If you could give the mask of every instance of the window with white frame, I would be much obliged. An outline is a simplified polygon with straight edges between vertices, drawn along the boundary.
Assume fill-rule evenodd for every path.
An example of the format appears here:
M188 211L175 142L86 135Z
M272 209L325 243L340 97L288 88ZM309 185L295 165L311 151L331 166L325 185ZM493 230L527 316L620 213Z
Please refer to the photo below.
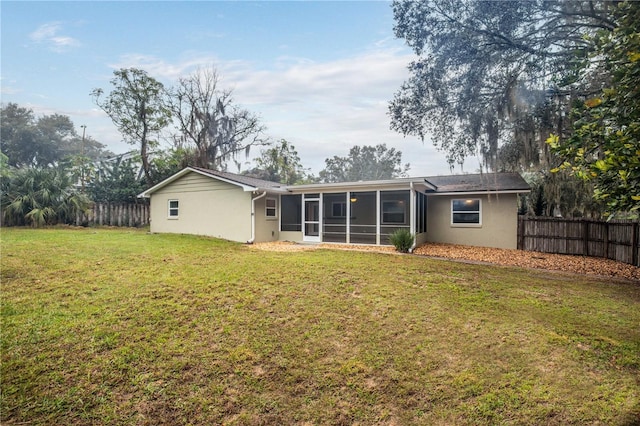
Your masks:
M179 201L177 200L169 200L168 203L168 218L172 219L176 219L178 218L179 210Z
M451 224L459 226L477 226L481 225L481 199L451 199Z
M265 210L265 214L267 218L277 218L277 202L276 198L266 198L265 205L266 206Z

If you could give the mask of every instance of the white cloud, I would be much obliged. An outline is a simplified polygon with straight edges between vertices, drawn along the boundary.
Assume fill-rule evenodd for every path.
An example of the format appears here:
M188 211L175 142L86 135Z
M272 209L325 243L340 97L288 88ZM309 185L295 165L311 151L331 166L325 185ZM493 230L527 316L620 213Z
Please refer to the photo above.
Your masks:
M233 85L235 100L252 111L259 111L272 136L286 139L295 145L304 164L317 174L324 166L324 159L335 155L346 156L353 145L373 145L384 143L403 152L403 162L411 163L410 175L449 174L449 169L443 154L437 151L429 141L422 142L416 137L404 137L390 129L390 120L387 114L388 103L408 75L406 67L412 57L392 49L372 51L359 56L330 62L319 63L301 58L295 61L288 57L289 65L271 70L255 70L247 63L247 68L221 69L221 74Z
M324 159L335 155L346 156L353 145L373 145L384 143L403 152L403 163L411 162L410 174L415 176L450 173L443 154L436 151L429 141L422 142L416 137L404 137L389 129L388 103L408 75L406 67L413 56L391 48L375 49L355 57L325 62L318 62L305 58L284 56L276 59L272 69L260 69L253 63L245 61L221 61L209 54L185 53L181 61L172 64L156 57L144 55L126 55L113 68L137 67L145 70L152 76L171 86L181 76L187 75L199 67L215 66L221 77L220 88L233 89L235 102L258 114L274 139L284 138L296 146L304 165L317 174L324 166ZM257 148L251 152L253 156L260 154Z
M14 95L19 93L23 90L17 88L13 86L16 82L15 80L12 80L8 82L4 78L0 78L0 93L3 95Z
M50 22L40 26L28 36L33 42L47 45L49 49L55 52L62 52L67 50L70 48L80 46L80 42L77 40L69 36L58 34L62 29L62 22Z
M175 64L169 63L164 60L154 56L139 54L123 55L117 63L109 64L109 66L115 70L125 68L137 68L145 70L151 76L165 83L175 83L179 77L186 76L199 67L204 67L212 65L216 63L216 58L211 56L192 54L185 55L186 58Z

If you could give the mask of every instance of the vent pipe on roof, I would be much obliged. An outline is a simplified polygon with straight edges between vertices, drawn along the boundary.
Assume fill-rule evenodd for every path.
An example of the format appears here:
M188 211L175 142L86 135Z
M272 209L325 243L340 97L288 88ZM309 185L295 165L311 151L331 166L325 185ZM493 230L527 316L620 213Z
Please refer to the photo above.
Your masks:
M255 218L255 201L260 199L266 196L267 192L266 191L261 194L251 199L251 239L247 241L247 244L253 244L255 240L256 227Z

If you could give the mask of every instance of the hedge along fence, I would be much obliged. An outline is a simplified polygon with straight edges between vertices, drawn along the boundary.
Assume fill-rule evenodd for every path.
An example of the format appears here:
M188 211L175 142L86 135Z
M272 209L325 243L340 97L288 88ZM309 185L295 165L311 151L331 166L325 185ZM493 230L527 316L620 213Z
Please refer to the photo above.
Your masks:
M583 219L543 218L538 217L518 217L518 248L527 251L576 255L581 255L606 258L634 265L640 266L639 252L640 240L640 222L628 220L610 221L611 222Z
M107 226L130 227L138 227L147 226L150 222L150 209L148 203L125 204L117 203L94 203L86 213L77 215L75 224L79 226Z

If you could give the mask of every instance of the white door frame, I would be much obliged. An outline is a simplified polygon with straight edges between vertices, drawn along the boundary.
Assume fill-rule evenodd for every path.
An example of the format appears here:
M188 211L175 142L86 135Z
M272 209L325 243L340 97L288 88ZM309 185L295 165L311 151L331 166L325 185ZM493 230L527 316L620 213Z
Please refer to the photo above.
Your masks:
M322 218L322 202L321 197L307 198L303 195L302 210L302 218L303 242L321 242ZM307 202L313 202L317 203L318 207L318 216L317 220L307 220L306 214L307 210ZM307 229L307 224L318 224L318 235L307 235L306 231Z

